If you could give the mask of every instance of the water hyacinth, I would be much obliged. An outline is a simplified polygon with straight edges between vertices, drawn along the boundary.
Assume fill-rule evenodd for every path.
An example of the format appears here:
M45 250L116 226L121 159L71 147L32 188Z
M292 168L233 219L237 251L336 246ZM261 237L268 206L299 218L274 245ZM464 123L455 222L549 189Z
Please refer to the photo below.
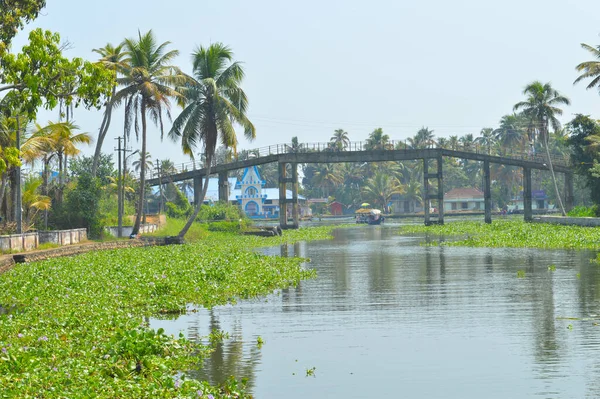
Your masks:
M183 313L189 304L210 307L234 302L239 299L259 297L315 276L315 272L304 267L306 259L264 256L254 251L257 246L276 245L309 239L324 239L330 237L332 227L285 231L283 237L261 238L212 233L201 242L176 246L134 248L95 252L68 258L59 258L18 266L0 276L0 303L17 311L0 315L0 345L4 349L0 354L0 384L2 397L44 397L48 398L79 397L111 398L146 397L249 397L242 382L232 379L219 386L188 378L175 380L173 376L198 365L211 349L181 336L175 337L148 328L144 320L158 313ZM20 350L8 350L11 344Z
M400 234L426 234L430 245L464 246L475 247L496 247L564 249L600 249L600 229L587 227L555 225L542 223L527 223L515 220L500 220L488 225L482 222L465 221L451 222L441 225L424 226L420 225L407 225L400 228Z

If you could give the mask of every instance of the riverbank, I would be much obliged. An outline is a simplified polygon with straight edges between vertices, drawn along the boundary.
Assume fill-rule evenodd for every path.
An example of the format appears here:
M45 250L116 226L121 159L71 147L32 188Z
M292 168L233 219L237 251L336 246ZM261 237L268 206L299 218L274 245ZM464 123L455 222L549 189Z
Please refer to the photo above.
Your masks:
M428 245L466 246L473 247L502 247L525 248L572 249L600 249L600 229L577 226L554 225L539 223L527 223L516 220L498 220L489 225L482 222L463 221L447 223L443 225L424 226L420 225L407 225L400 228L400 234L426 234L428 239Z
M277 245L303 240L329 238L334 226L285 231L282 237L261 238L211 232L201 241L192 244L96 251L74 257L50 259L43 262L20 264L0 276L0 385L6 397L34 397L42 394L46 397L201 397L210 394L219 396L236 390L244 398L242 382L230 381L223 387L212 387L205 382L185 378L180 372L198 366L211 347L201 343L165 335L163 331L149 329L144 319L161 314L179 314L186 311L190 305L208 307L232 303L241 298L259 297L315 276L314 272L303 267L307 259L264 256L252 250L257 247Z

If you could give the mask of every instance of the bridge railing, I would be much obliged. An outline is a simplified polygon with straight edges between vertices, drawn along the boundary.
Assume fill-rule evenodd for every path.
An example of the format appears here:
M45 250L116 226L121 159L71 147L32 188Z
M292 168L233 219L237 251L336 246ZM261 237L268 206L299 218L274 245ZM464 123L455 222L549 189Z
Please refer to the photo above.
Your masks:
M407 140L391 140L380 143L374 143L366 141L347 142L343 144L336 145L331 142L300 143L296 145L288 144L276 144L238 152L237 156L230 154L218 164L224 164L272 155L292 153L331 152L348 151L385 150L409 150L414 149ZM444 149L480 154L498 156L512 159L530 161L543 164L547 161L544 155L530 151L519 151L513 148L503 148L502 153L496 153L488 146L483 146L476 143L470 145L448 146ZM147 179L156 178L160 176L166 176L204 168L203 162L193 160L179 164L175 164L173 168L162 172L155 168L147 170ZM569 165L569 160L567 156L550 156L553 164L565 167ZM440 148L434 145L418 148ZM139 177L139 173L129 172L132 176Z

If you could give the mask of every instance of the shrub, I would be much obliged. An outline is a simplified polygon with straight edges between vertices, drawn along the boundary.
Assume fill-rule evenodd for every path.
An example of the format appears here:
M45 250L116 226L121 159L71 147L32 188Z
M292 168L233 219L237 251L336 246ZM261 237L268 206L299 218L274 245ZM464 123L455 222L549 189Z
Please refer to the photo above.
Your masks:
M571 211L568 212L568 216L575 217L593 217L600 216L599 214L599 210L597 205L590 206L592 207L578 206L574 207Z

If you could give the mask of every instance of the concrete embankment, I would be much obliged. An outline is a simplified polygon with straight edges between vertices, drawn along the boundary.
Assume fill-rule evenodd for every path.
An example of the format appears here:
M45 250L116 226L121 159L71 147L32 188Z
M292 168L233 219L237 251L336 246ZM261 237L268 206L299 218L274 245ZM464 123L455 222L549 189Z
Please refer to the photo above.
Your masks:
M600 226L600 218L588 217L580 217L546 216L540 216L532 218L532 222L537 223L544 223L564 225L571 225L589 227L596 227Z
M118 249L123 248L146 246L160 245L164 244L164 240L142 239L136 239L134 240L128 240L104 242L89 242L67 246L42 250L36 250L4 255L0 257L0 274L10 269L17 263L38 261L56 257L71 256L94 251Z

